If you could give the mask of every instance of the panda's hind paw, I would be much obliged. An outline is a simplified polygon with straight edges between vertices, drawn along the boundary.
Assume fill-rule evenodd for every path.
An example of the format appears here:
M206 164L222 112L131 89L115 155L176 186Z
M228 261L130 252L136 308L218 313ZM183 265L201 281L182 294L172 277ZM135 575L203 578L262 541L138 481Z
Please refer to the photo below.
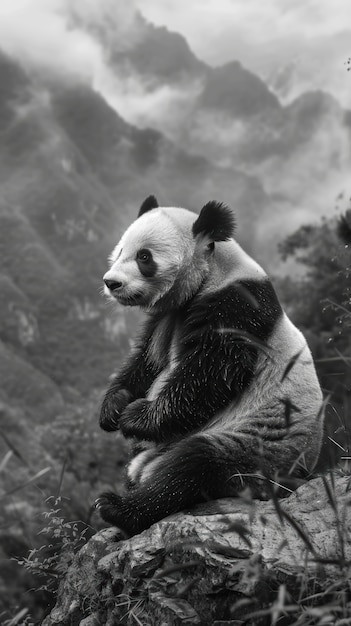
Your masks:
M116 494L112 492L105 492L99 496L95 501L94 504L95 508L99 510L106 505L111 505L118 506L120 499L121 501L121 497Z
M120 539L128 539L131 535L128 526L125 522L125 516L123 508L123 498L120 496L112 492L105 492L96 499L94 505L103 520L109 524L117 527L120 531Z
M108 523L118 526L120 526L121 513L122 503L122 497L117 495L112 492L105 492L96 499L94 504L100 515L102 519Z

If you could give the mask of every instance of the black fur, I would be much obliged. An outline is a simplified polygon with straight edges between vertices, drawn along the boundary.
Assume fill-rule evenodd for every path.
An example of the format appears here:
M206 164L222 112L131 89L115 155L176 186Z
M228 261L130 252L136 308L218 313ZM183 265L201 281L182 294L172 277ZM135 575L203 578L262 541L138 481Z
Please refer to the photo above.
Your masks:
M152 316L147 321L145 325L143 335L137 343L134 350L125 363L118 375L114 377L105 395L102 405L100 415L100 427L105 430L109 431L118 430L120 417L127 404L145 396L153 381L162 369L162 363L160 362L158 368L148 357L148 350L153 333L158 323L158 317Z
M217 498L234 496L241 492L246 486L250 486L254 496L266 499L274 489L270 477L283 486L280 495L284 495L284 484L290 483L288 474L290 467L291 458L284 448L280 452L278 447L251 434L246 436L239 432L237 436L231 433L219 433L215 437L200 433L196 433L172 446L160 458L157 470L157 479L148 479L141 486L133 488L123 497L110 493L102 494L96 503L101 515L106 522L116 525L130 535L138 533L166 516L198 503ZM297 437L292 446L296 457L302 441ZM282 468L279 475L274 471L278 464Z
M138 217L139 217L145 213L155 208L158 208L159 206L157 199L154 195L149 195L143 202L139 210Z
M143 398L128 405L120 419L120 427L125 435L158 442L168 441L175 436L191 432L207 423L221 409L227 406L249 386L253 378L259 352L272 331L282 312L278 299L270 282L266 280L261 282L249 281L240 281L220 291L206 295L198 294L180 313L179 364L172 372L157 399L150 401Z
M148 260L144 261L138 254L136 260L138 266L141 274L146 278L151 278L155 276L157 272L158 266L152 256L151 252L147 250L142 250L138 252L148 252L149 256Z
M222 241L229 240L233 235L235 231L235 218L231 209L222 203L215 201L209 201L202 209L197 220L195 222L192 229L194 237L200 235L205 235L209 237L211 241Z

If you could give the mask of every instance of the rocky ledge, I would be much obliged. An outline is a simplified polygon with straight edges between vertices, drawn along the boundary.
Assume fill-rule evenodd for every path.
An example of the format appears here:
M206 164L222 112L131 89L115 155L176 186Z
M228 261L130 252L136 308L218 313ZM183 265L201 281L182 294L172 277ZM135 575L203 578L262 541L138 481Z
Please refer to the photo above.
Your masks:
M60 586L56 605L44 622L44 626L61 625L99 626L106 625L178 626L189 624L211 625L272 624L272 608L294 603L329 586L351 562L351 520L348 514L351 503L351 477L332 475L311 480L284 500L254 501L246 497L213 501L167 518L140 534L129 539L122 539L118 529L110 528L97 532L77 554Z

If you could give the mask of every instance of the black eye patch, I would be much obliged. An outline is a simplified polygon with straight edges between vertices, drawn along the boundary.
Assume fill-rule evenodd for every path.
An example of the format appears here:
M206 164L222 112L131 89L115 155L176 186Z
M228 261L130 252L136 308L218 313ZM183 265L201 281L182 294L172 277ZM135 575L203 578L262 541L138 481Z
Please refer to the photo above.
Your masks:
M136 261L139 269L142 275L148 278L155 276L157 269L157 264L154 260L151 251L147 249L140 249L137 253L136 257Z

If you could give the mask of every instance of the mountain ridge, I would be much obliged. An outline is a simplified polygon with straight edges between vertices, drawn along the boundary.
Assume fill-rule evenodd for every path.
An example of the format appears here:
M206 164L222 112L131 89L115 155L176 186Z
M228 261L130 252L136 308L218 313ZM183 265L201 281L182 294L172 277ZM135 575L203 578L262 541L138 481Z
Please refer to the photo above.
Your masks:
M45 498L58 494L72 519L85 519L90 526L91 504L101 490L121 487L121 468L127 456L126 444L118 434L112 443L97 426L101 391L130 348L131 338L141 317L134 308L108 307L101 295L103 275L107 266L106 258L128 224L136 218L141 201L153 192L164 206L184 206L196 212L211 198L227 203L236 211L238 242L274 275L284 271L276 245L302 223L314 222L329 209L347 179L350 157L351 112L344 112L335 99L322 93L306 94L284 107L263 80L236 61L214 69L196 59L183 37L149 25L143 17L129 13L121 31L116 3L109 0L108 4L117 13L95 27L77 18L70 32L79 27L92 38L105 72L95 75L92 67L81 77L72 59L72 72L66 75L57 70L61 52L59 48L52 72L48 58L44 68L21 58L21 62L0 52L0 136L0 250L1 258L0 289L5 304L0 311L0 373L2 381L0 415L0 462L4 462L4 493L16 493L13 501L7 500L1 518L0 542L9 558L35 544L40 516L32 514L51 508ZM42 470L46 473L21 492L20 487ZM24 589L15 577L15 595ZM6 551L11 537L17 548Z

